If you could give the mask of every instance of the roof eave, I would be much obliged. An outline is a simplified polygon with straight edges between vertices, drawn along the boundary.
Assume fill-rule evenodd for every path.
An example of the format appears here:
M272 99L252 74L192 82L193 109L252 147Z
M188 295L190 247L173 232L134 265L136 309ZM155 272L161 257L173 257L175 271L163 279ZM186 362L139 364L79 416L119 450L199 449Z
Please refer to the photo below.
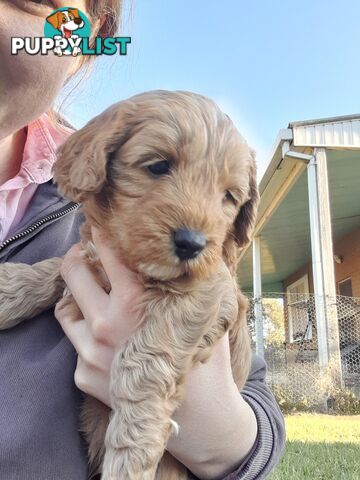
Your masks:
M352 115L347 115L332 117L323 118L310 120L289 122L289 127L290 129L294 127L303 126L315 125L320 124L327 124L340 122L356 120L360 120L360 114L350 114Z
M282 147L285 141L292 141L293 137L292 129L288 128L286 129L281 129L278 134L272 149L270 158L271 158L270 162L259 184L259 191L261 196L270 181L274 173L277 169L282 160Z

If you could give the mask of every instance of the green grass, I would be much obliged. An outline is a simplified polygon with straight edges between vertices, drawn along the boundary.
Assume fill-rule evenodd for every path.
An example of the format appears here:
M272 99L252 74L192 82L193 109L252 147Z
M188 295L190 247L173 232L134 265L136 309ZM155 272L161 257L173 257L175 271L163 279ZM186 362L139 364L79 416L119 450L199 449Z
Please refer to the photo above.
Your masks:
M337 416L302 414L286 417L287 440L286 451L281 463L270 477L270 480L360 480L360 416Z

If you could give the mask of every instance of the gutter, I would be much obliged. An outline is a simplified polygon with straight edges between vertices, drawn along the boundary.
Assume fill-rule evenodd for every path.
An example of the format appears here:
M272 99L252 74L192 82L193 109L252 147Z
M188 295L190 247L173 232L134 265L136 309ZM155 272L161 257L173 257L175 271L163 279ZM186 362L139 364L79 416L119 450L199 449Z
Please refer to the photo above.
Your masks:
M290 150L290 146L289 142L285 142L282 146L282 153L283 159L287 158L291 158L302 162L306 165L307 165L314 161L314 155L305 154L300 152Z
M310 120L289 122L289 128L301 126L311 126L319 124L328 124L342 122L352 121L356 120L360 120L360 114L349 114L351 115L346 115L331 117L322 118Z
M273 148L270 163L259 184L260 201L257 221L254 232L254 236L258 236L262 230L306 167L306 163L310 161L310 156L290 150L290 146L293 139L293 132L291 128L280 130ZM245 256L251 243L240 252L239 262Z
M259 188L260 196L264 192L274 173L278 168L282 160L282 158L279 159L279 155L282 150L282 147L285 142L289 142L293 140L293 132L291 128L281 129L278 134L272 149L270 158L272 158L259 184Z

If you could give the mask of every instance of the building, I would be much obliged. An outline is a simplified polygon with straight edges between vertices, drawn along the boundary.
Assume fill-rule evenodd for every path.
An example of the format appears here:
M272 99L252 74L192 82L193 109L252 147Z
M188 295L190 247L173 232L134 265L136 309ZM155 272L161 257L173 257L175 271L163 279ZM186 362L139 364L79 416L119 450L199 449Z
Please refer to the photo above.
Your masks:
M266 341L270 326L264 311L264 299L276 299L283 310L283 344L286 365L307 362L317 363L321 371L327 368L330 363L337 366L339 383L360 387L360 115L339 117L290 123L288 128L280 131L274 146L270 163L259 185L261 199L253 244L242 252L239 271L240 286L253 298L251 314L255 323L254 340L258 354L266 354L267 345Z

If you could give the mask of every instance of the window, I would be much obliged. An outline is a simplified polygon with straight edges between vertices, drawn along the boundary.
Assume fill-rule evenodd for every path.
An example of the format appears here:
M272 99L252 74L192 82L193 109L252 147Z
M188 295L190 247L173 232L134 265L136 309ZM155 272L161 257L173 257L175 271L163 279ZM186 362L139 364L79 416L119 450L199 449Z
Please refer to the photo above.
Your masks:
M339 282L338 283L338 291L339 295L351 297L353 296L352 289L352 282L351 278L352 277L348 278Z
M287 294L287 307L289 331L289 342L295 342L303 340L312 340L312 327L310 314L309 293L309 287L308 276L307 274L302 277L288 286L286 290Z

